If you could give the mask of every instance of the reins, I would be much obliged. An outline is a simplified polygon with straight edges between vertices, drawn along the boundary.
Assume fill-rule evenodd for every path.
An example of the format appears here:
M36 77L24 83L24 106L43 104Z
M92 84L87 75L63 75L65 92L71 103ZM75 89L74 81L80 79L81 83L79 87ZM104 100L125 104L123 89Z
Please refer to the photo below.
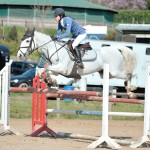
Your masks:
M63 48L66 44L67 45L67 42L65 42L65 44L64 44L58 49L57 50L56 43L55 43L56 41L51 40L49 41L48 42L41 45L34 49L37 50L37 51L40 56L40 53L38 51L39 48L53 41L55 44L55 45L56 51L52 54L51 55L49 58L49 53L47 51L48 57L46 57L46 61L47 59L51 65L52 64L51 57L52 59L53 55ZM44 59L45 59L45 58L44 57Z
M37 51L40 56L40 52L38 50L39 49L44 46L53 41L53 42L54 42L56 51L55 52L51 54L51 57L50 55L49 57L49 53L47 48L47 53L48 57L44 58L45 59L47 60L45 61L49 61L49 62L52 66L52 62L51 59L54 55L55 54L60 50L67 45L67 42L66 42L57 49L56 44L55 42L59 42L58 41L54 41L52 40L52 39L45 43L35 48L34 36L34 32L31 33L33 34L30 34L31 39L30 42L29 46L19 47L22 48L27 48L28 53L30 54L35 50L37 50ZM24 53L20 50L21 52L24 56L26 59L26 54ZM29 36L29 35L25 37L24 36L24 41L26 37L27 39ZM34 45L32 49L32 42Z
M52 64L51 60L52 56L65 46L67 43L66 41L66 43L62 45L58 50L56 47L56 51L50 56L49 60L51 64Z

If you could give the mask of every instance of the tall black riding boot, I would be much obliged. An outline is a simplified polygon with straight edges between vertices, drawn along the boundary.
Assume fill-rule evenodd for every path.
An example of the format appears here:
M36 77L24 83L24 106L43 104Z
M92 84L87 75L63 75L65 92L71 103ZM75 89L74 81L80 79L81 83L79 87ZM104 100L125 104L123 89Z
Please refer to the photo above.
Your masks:
M75 50L74 48L77 58L77 65L82 69L84 69L84 66L82 62L80 50L76 47L75 46Z

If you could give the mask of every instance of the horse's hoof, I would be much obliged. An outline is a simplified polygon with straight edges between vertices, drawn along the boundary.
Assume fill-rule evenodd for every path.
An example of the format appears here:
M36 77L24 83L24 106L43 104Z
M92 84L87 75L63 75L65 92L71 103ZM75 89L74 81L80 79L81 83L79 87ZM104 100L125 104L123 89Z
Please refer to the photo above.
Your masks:
M138 89L136 88L138 87L132 86L130 87L130 91L134 91ZM125 89L128 90L128 86L126 86Z
M132 92L128 92L127 94L130 99L134 99L137 98L136 94Z

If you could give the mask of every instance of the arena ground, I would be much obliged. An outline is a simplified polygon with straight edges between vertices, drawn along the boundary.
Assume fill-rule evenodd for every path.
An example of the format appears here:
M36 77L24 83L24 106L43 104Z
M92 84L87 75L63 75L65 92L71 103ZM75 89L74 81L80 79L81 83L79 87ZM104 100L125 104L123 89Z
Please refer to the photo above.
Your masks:
M15 135L6 135L0 136L0 149L3 150L85 150L90 149L86 147L93 141L89 140L78 139L62 138L52 138L47 136L37 137L32 137L28 136L31 132L31 119L11 119L10 122L10 126L14 129L22 134L22 135L19 136ZM75 120L55 119L49 119L48 124L48 126L56 132L65 132L88 135L95 136L100 136L101 134L101 125L102 127L101 121L93 120ZM128 140L136 140L140 138L143 134L143 122L141 121L115 121L111 120L109 123L109 136L117 138L122 139L124 138ZM122 150L128 150L132 148L130 148L126 146L122 146ZM141 148L137 148L140 150L147 150L150 148L148 147L145 147ZM106 148L102 148L100 147L96 149L99 149L106 150Z

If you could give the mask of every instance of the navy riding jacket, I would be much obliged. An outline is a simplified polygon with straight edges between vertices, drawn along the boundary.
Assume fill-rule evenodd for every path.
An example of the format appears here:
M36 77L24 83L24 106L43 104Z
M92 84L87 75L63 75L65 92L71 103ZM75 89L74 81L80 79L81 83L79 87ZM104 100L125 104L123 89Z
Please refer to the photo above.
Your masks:
M70 17L64 17L58 24L58 26L57 37L61 39L69 36L71 32L72 36L72 38L76 38L78 35L83 34L85 33L85 29L81 26L73 19ZM62 30L66 30L66 32L64 33L62 33Z

